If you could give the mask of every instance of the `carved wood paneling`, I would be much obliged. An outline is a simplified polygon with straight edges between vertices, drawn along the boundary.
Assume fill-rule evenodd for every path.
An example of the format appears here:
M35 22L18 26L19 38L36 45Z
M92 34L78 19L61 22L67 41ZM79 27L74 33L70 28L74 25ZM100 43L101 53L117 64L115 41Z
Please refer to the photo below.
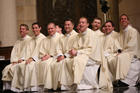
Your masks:
M13 47L11 46L9 47L0 47L0 56L4 56L5 58L5 60L9 60L10 59L11 51Z
M97 1L95 0L37 0L37 16L38 22L42 24L42 26L44 26L42 31L44 34L48 34L47 33L45 25L52 21L59 25L63 26L63 25L65 18L72 18L74 21L76 25L78 21L81 16L84 16L88 18L89 20L89 22L91 22L93 18L97 16Z

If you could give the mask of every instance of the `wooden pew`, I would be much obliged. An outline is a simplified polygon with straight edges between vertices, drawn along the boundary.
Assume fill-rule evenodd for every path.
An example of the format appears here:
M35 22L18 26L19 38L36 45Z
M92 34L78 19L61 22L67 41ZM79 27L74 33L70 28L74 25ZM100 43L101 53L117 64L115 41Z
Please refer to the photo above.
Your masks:
M0 47L0 54L1 58L0 56L1 61L0 59L0 89L2 89L2 85L3 85L1 78L2 78L2 71L5 67L6 65L10 64L10 59L11 51L13 47L11 46L7 47ZM5 59L1 59L2 57Z

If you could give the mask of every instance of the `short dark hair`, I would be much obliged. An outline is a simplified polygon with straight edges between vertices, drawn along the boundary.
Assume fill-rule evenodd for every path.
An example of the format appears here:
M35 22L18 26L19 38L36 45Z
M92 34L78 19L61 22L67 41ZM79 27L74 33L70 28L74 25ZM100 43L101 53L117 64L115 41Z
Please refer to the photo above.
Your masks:
M102 24L102 19L100 17L96 17L92 20L94 21L96 19L101 21Z
M67 18L67 20L66 18L64 22L67 21L71 21L74 26L74 22L73 19L69 18Z
M34 22L32 25L33 28L33 25L38 25L40 28L41 26L38 22Z
M115 26L115 25L112 20L107 20L105 23L105 24L110 22L114 28Z
M83 16L81 17L80 16L80 20L82 18L84 18L88 21L86 22L89 23L89 21L87 17Z
M48 28L48 25L53 24L54 24L54 27L56 27L56 24L53 22L49 22L47 25Z
M100 29L101 29L102 31L103 27L105 27L105 22L101 27Z
M122 16L126 16L128 21L129 19L129 18L127 14L121 14L120 19Z
M29 30L29 28L27 24L20 24L20 28L22 26L26 27L26 30Z

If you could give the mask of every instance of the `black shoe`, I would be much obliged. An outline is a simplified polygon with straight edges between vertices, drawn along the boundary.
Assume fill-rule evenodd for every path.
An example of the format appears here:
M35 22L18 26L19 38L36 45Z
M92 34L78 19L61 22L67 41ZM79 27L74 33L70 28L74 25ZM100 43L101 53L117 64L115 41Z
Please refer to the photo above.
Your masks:
M117 84L118 87L128 87L129 85L119 80Z
M44 92L53 92L53 89L45 89Z
M138 83L134 86L139 87L140 87L140 83Z
M115 81L112 83L114 88L117 87L118 87L118 81Z
M53 90L53 92L60 92L61 90L61 88L57 88L56 90Z
M71 85L71 89L72 91L76 91L77 89L77 83L76 85L75 83Z
M126 91L130 88L128 87L119 87L115 89L114 88L113 93L125 93L125 91Z
M17 93L10 90L4 90L3 93Z

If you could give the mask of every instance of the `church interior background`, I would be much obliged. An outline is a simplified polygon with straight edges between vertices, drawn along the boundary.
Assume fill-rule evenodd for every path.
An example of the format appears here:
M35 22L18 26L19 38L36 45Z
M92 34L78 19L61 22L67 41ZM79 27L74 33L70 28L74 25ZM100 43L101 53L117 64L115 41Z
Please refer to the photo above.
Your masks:
M46 30L45 25L51 21L53 21L62 26L65 18L72 18L77 25L78 19L82 16L86 16L91 24L92 19L96 17L101 17L103 21L104 19L104 14L101 9L101 7L100 0L0 0L0 29L1 27L0 34L0 56L2 55L6 55L5 59L6 57L7 61L10 57L10 51L15 42L19 37L19 32L18 34L19 29L19 25L23 23L29 25L30 29L30 35L32 35L31 27L32 23L38 21L43 27L42 33L47 34ZM110 8L106 14L107 15L107 19L113 20L113 21L119 32L119 16L123 13L127 14L130 18L132 25L140 31L140 10L139 12L140 4L140 0L105 0L109 3L107 4Z
M100 0L54 0L0 0L0 13L1 11L0 20L0 29L1 27L0 34L0 42L1 47L9 46L13 46L13 45L19 36L18 29L19 24L24 23L28 24L31 30L31 24L36 21L39 21L42 25L46 24L50 21L55 21L59 24L63 24L63 18L67 17L71 17L72 18L77 22L78 18L81 16L87 16L89 19L90 20L97 16L102 18L104 21L104 16L102 11L101 10ZM108 6L110 7L109 11L107 13L107 19L109 19L113 20L118 30L119 26L119 15L123 13L127 13L130 18L132 25L138 29L139 32L140 30L140 26L139 28L140 21L140 17L139 5L140 1L138 0L105 0L108 2ZM30 30L30 34L32 34L32 33ZM45 33L46 35L46 32L42 32ZM68 15L70 16L65 16Z

